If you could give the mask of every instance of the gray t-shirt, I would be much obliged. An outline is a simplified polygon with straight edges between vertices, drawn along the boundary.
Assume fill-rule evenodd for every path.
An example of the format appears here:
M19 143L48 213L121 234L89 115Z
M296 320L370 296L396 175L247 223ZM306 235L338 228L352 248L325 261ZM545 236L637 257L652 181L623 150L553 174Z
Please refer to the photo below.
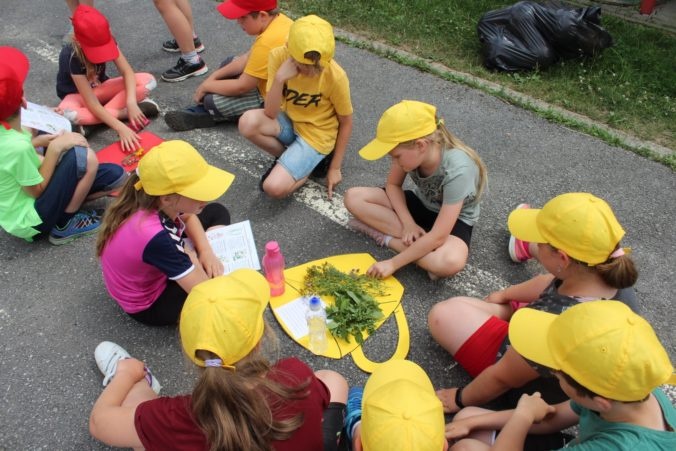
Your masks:
M436 171L428 177L423 177L418 173L417 169L408 173L415 186L413 192L429 210L439 212L443 204L454 204L463 200L463 205L458 219L471 226L475 224L480 212L480 206L476 198L477 187L479 182L479 169L474 161L463 151L459 149L450 149L442 151L442 159Z

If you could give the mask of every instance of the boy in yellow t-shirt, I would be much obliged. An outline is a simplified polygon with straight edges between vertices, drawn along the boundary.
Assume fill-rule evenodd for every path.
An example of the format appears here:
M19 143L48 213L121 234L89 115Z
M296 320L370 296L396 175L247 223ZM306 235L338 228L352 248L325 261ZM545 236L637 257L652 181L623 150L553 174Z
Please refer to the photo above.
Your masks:
M227 19L236 20L246 34L256 36L249 51L239 56L227 58L221 63L221 67L199 85L193 97L197 104L180 110L166 112L165 121L168 126L177 131L182 131L215 126L219 122L237 120L245 111L262 107L266 91L268 72L268 59L271 49L285 44L293 21L277 10L277 0L227 0L217 6L218 11Z
M323 176L316 168L328 169L327 178L329 200L335 187L342 180L341 165L352 129L352 108L348 78L345 72L334 60L335 42L332 27L327 21L313 15L297 19L290 28L287 46L271 50L268 65L267 93L264 108L247 111L239 122L239 133L276 158L274 165L261 178L261 189L272 198L283 198L302 186L310 175Z

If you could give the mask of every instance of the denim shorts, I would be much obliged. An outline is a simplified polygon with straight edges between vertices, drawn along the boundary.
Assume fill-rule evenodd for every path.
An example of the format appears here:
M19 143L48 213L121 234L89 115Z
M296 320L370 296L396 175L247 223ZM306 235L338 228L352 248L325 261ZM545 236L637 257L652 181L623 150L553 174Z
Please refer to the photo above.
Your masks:
M36 200L34 206L36 211L42 220L41 224L35 227L41 234L48 234L54 226L64 220L66 208L72 199L77 185L86 172L87 164L87 151L85 147L76 146L63 153L48 184L42 193ZM100 163L96 176L89 193L105 192L110 191L120 186L126 180L127 175L122 167L116 164L108 163Z
M281 112L277 117L280 127L280 132L276 139L287 147L280 157L278 161L296 181L300 180L309 176L312 171L326 156L316 150L311 146L301 137L296 134L294 130L292 121L285 113Z

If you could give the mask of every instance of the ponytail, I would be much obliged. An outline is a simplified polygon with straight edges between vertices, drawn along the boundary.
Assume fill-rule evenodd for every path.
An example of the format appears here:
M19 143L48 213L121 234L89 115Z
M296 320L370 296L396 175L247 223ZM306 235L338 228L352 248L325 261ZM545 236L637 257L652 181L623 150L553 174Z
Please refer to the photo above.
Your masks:
M475 163L479 171L479 180L476 189L476 200L479 201L487 185L487 169L484 163L476 151L467 145L456 136L448 130L442 121L438 120L437 128L432 135L432 139L441 143L442 145L442 149L451 149L456 148L467 154Z
M612 287L619 289L630 287L636 283L638 276L638 272L632 259L629 255L623 253L622 255L615 257L611 256L606 262L593 266L605 283Z
M81 47L73 35L72 36L71 43L74 53L84 66L86 71L86 77L89 82L94 82L96 78L96 69L95 65L88 60Z
M304 420L302 414L282 420L275 420L276 412L286 408L286 401L308 397L309 379L295 387L285 386L265 376L273 370L265 357L257 349L230 367L207 367L203 369L192 394L192 412L196 422L205 435L210 451L240 450L269 451L271 441L287 440L301 426ZM204 360L218 358L218 356L208 351L198 351ZM266 324L267 336L270 333Z
M152 196L147 194L143 189L137 190L134 185L140 180L136 172L132 172L123 186L120 190L117 198L106 211L103 217L101 226L99 230L96 246L96 256L100 257L108 241L126 219L139 210L154 210L158 208L158 196Z

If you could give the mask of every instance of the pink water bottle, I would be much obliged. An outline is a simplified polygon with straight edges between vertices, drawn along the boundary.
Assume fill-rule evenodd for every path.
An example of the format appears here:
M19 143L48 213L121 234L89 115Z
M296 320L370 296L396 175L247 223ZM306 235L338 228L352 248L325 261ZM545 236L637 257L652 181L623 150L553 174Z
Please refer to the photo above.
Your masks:
M285 289L284 269L285 263L279 245L276 241L269 241L265 247L265 255L263 256L262 263L265 276L269 283L271 296L278 296L284 293Z

